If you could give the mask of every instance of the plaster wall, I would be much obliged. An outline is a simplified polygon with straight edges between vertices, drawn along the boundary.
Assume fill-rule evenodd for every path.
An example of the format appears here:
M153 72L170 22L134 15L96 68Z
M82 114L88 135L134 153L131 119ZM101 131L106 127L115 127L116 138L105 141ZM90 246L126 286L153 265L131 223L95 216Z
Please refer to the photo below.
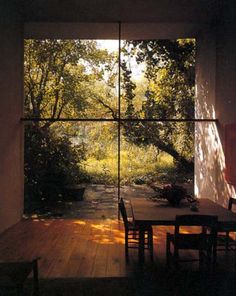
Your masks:
M59 22L55 23L49 22L26 22L24 25L24 37L27 39L45 39L49 38L68 39L119 39L119 23L117 22L106 23L98 22L94 23L90 22ZM142 22L136 23L128 22L130 23L121 22L121 39L136 39L140 40L147 39L171 39L195 37L198 31L204 27L208 25L197 22L176 22L172 23L164 22L156 22L146 23Z
M209 29L202 32L197 39L196 73L196 94L195 117L199 119L215 119L215 73L216 65L215 32ZM215 160L214 129L216 128L215 123L209 122L196 122L195 125L195 193L197 198L208 197L214 199L215 193Z
M225 124L236 122L236 97L235 99L236 87L235 81L236 73L236 38L235 7L234 1L229 1L222 8L221 20L217 26L208 31L204 31L200 34L198 40L197 61L196 78L197 92L196 118L210 118L217 119L216 123L196 123L195 154L195 190L197 197L208 197L222 205L227 206L229 196L235 196L235 187L226 183L224 173L225 169L224 140L224 130Z
M0 232L18 222L21 217L23 209L23 151L22 146L23 142L22 131L22 125L19 118L22 116L23 80L23 37L23 32L21 23L16 10L9 5L9 11L5 8L1 9L0 28L1 43L0 44L0 129Z
M95 22L105 22L107 23L120 21L123 22L166 22L170 23L179 22L203 22L208 21L216 12L218 0L144 0L80 0L30 0L32 1L23 0L24 6L24 18L26 22Z
M224 130L225 124L232 123L236 123L236 85L235 81L236 77L236 1L226 1L222 11L222 19L218 26L216 37L216 103L215 101L216 116L219 120L218 131L222 145L222 149L224 152ZM218 160L216 167L216 190L217 194L216 198L219 203L226 204L228 201L229 196L235 196L236 183L234 186L227 183L222 172L222 165ZM225 165L223 160L223 170Z
M236 122L236 85L235 81L236 75L236 1L228 1L232 4L226 6L223 12L222 21L219 25L217 33L217 41L216 45L217 51L217 62L216 77L217 81L216 90L216 114L220 121L222 125L229 123Z

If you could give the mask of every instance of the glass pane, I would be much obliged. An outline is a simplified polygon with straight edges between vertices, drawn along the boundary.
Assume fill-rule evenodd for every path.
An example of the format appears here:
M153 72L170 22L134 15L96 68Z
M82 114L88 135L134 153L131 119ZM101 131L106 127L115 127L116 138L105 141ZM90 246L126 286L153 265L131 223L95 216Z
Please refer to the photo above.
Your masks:
M122 192L123 196L128 198L137 197L145 197L145 198L157 196L158 189L168 184L176 184L184 187L189 195L194 196L194 188L193 184L194 180L194 124L185 122L179 123L167 122L163 123L151 122L124 122L122 130L121 159L121 178Z
M123 42L123 46L121 62L122 68L121 84L122 88L121 107L123 118L147 118L151 119L164 118L171 119L175 118L179 119L194 118L195 73L195 39L179 39L177 40L131 40Z
M27 125L25 129L25 214L37 214L43 216L54 216L92 218L110 217L117 216L117 168L118 164L117 159L117 124L108 122L86 122L80 123L59 122L49 125L46 123L38 123Z
M51 118L55 119L60 118L114 118L117 113L118 57L118 40L53 40L25 40L24 51L24 64L25 106L24 113L26 117L32 117Z

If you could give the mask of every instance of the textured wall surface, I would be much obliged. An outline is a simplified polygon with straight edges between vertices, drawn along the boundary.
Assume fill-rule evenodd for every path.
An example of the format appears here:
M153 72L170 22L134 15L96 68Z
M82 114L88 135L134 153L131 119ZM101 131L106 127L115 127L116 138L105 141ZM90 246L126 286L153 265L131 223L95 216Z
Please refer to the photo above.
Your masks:
M23 80L23 42L22 38L23 34L22 26L18 17L17 11L13 7L9 7L9 10L0 10L4 14L1 18L0 29L1 42L0 43L0 127L0 232L15 223L21 218L23 207L23 174L22 125L19 118L22 116Z
M196 195L199 197L209 197L213 200L226 206L228 202L228 198L235 195L235 187L226 183L224 174L225 166L225 159L224 152L225 148L224 133L225 124L236 122L236 99L235 95L236 91L236 86L235 82L236 74L236 41L235 2L229 1L223 6L221 18L220 22L209 31L203 32L199 37L198 44L197 67L196 76L197 80L196 89L197 93L196 116L199 118L215 118L219 121L216 123L196 123L195 153L196 157L195 164L195 181Z

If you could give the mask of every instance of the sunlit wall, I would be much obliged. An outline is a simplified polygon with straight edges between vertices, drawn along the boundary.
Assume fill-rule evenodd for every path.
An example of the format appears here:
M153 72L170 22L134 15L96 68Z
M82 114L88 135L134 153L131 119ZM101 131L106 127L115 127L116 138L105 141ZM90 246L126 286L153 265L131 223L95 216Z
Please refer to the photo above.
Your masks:
M207 197L225 206L227 206L229 196L235 196L235 191L234 186L227 184L224 174L225 169L224 140L224 130L225 124L236 122L236 112L235 114L236 104L235 97L236 87L234 82L236 58L235 25L227 9L223 13L227 14L228 19L226 18L219 28L211 28L207 31L202 32L197 41L198 46L197 51L196 74L196 118L205 119L217 119L217 122L198 122L195 126L195 193L198 198L202 198Z

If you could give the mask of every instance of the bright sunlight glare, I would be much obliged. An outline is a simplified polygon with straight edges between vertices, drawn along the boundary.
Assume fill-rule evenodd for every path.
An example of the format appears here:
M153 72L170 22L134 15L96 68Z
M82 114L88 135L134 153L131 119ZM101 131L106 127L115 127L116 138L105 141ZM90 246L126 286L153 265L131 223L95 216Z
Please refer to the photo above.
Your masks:
M137 63L135 59L130 57L129 60L129 64L132 70L132 74L134 82L135 81L142 80L144 77L145 63L137 64ZM119 40L97 40L98 47L102 49L106 49L109 53L118 53L119 45ZM121 40L121 46L123 46L123 40Z
M97 40L98 47L102 48L103 49L108 49L106 50L110 53L114 52L118 52L119 45L119 41L117 40Z

